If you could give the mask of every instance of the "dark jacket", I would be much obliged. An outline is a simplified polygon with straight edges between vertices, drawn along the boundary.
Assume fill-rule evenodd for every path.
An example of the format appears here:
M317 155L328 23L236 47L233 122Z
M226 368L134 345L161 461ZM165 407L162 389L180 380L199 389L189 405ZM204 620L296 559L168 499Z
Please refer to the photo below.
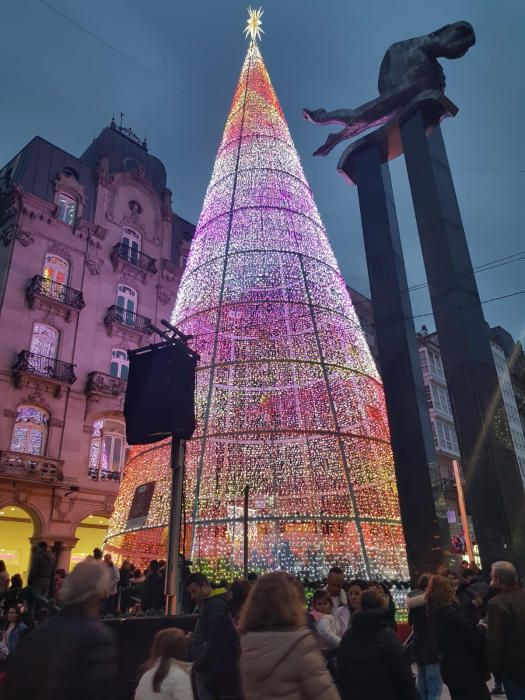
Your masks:
M227 594L225 589L220 588L213 591L202 603L192 642L191 657L193 664L193 671L204 674L208 666L209 654L209 643L213 627L217 620L221 618L226 609L227 601Z
M417 700L418 696L409 664L405 657L402 646L390 625L389 611L374 609L357 611L352 618L352 627L344 634L337 656L337 678L342 700L351 700L363 698L370 700Z
M409 612L408 620L413 629L414 638L413 643L415 661L421 665L425 665L438 663L439 657L436 633L434 621L429 612L424 591L414 591L407 599L407 605Z
M514 589L502 592L493 597L488 604L488 649L490 668L497 677L507 678L525 687L525 592L517 586Z
M71 614L66 609L20 639L16 651L9 660L9 668L6 684L0 697L4 700L113 700L116 696L117 666L117 646L112 632L99 620Z
M218 697L241 698L240 671L240 636L227 606L223 612L218 616L210 631L208 665L206 676L209 689Z
M141 598L142 608L144 611L151 610L160 610L164 608L165 601L164 590L164 581L162 575L157 572L151 572L146 578L142 587Z
M28 585L32 587L38 587L43 595L48 594L52 574L55 562L52 554L49 550L43 551L37 548L34 552L32 557L30 570L28 577Z
M433 607L431 613L435 626L440 657L441 673L444 681L448 686L457 687L473 687L484 684L490 676L486 656L486 641L484 632L475 625L458 603L453 603L449 605L437 605Z

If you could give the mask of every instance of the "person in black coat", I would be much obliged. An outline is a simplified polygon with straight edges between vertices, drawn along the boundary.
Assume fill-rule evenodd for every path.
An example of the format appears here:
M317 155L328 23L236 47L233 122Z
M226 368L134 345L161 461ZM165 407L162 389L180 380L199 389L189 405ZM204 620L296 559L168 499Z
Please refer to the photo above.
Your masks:
M440 654L440 667L443 680L449 689L452 700L488 700L490 696L486 683L490 676L486 654L486 640L484 631L476 625L464 608L456 600L454 587L448 578L433 575L426 595L436 633L438 647Z
M343 638L337 654L337 681L342 700L359 700L363 698L370 700L418 700L418 696L409 664L404 654L403 648L390 625L391 620L382 600L374 590L363 592L360 611L356 612L352 619L352 625Z
M141 598L142 611L152 610L157 611L164 611L165 604L164 581L162 574L160 572L160 563L156 560L152 560L149 564L149 569L142 587Z
M61 612L22 638L10 660L6 683L1 695L2 700L116 700L118 651L113 634L108 627L97 619L102 602L109 592L110 581L108 567L95 561L85 561L78 564L65 580L61 592L64 607Z
M226 609L217 620L211 631L209 643L209 667L207 676L209 689L215 699L242 700L239 665L240 659L240 638L238 628L238 623L243 606L253 586L247 581L243 580L233 582L229 589L230 599L226 605Z

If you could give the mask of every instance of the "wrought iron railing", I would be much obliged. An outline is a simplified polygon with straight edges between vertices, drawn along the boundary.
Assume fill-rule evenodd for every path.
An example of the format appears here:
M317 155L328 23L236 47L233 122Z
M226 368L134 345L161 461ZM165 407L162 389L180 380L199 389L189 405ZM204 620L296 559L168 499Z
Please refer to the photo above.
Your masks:
M121 242L115 245L112 250L111 257L113 265L116 265L119 259L124 261L141 269L156 275L157 269L155 259Z
M35 295L42 296L54 300L71 307L80 310L85 306L82 292L39 275L35 275L31 280L29 285L26 291L26 295L30 303L34 300Z
M125 394L127 385L127 382L123 379L95 371L89 374L86 389L86 394L97 393L113 396L117 396Z
M108 307L104 322L108 327L115 323L127 327L132 328L146 335L150 335L154 332L151 319L114 305L109 307Z
M88 477L94 480L120 481L121 473L117 471L111 471L99 469L95 467L89 467L88 472Z
M72 384L76 381L76 377L74 373L74 365L69 363L63 362L53 358L33 353L27 350L23 350L17 355L17 359L12 369L13 374L18 374L24 372L65 383Z
M41 481L50 483L63 481L63 461L49 458L45 456L34 455L30 454L11 451L2 451L0 454L0 475L15 478Z

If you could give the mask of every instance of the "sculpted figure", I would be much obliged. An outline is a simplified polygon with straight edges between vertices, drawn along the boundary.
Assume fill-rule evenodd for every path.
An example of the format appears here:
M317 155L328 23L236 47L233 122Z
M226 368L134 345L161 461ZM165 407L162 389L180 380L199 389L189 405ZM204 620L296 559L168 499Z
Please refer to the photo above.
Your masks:
M441 57L453 59L462 57L475 42L475 34L471 25L463 21L445 26L438 30L427 35L397 42L389 47L381 64L378 83L379 97L362 105L355 109L338 109L327 113L324 109L312 110L302 110L306 119L317 124L341 124L345 127L338 132L329 135L325 143L313 155L327 155L337 144L370 128L382 125L394 117L419 93L429 90L444 93L445 85L445 74L437 59Z

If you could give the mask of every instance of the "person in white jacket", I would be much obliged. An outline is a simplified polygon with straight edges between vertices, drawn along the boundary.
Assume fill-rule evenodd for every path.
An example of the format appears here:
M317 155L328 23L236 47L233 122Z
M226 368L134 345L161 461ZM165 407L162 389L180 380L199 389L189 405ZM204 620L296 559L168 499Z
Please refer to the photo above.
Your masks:
M140 668L144 671L135 693L135 700L194 700L191 681L191 664L185 661L189 654L189 639L182 630L175 628L160 630L154 638L149 660Z
M322 649L328 650L337 648L340 644L341 638L338 621L332 613L332 600L328 591L322 589L314 591L311 614L315 621L315 628L321 640Z

